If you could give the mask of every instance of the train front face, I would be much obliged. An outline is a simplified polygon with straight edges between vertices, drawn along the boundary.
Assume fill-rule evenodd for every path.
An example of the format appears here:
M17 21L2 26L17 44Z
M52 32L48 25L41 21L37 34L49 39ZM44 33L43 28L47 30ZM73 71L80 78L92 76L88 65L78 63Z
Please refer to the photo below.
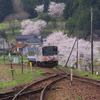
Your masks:
M43 54L42 59L42 64L45 66L49 66L53 67L58 65L58 50L57 46L43 46L42 49L42 56Z
M32 67L36 62L36 52L37 48L28 48L28 52L27 57L28 61L32 63Z

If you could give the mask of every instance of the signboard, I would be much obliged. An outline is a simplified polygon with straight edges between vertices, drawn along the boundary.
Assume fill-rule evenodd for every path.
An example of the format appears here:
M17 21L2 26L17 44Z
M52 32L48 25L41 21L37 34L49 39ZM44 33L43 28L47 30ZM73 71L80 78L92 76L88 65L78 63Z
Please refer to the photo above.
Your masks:
M9 52L8 56L11 57L11 54Z
M19 62L17 57L15 57L13 61L14 63L18 63Z
M79 59L78 64L82 64L82 60L80 60Z
M12 61L14 60L9 60L10 63L14 62Z

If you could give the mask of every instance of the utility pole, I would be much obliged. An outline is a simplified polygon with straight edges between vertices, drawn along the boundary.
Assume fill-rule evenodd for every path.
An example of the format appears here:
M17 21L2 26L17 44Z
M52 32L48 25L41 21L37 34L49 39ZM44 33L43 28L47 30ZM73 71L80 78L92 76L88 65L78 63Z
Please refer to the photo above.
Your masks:
M71 50L68 58L66 63L64 67L66 67L71 56L73 50L76 42L78 40L76 39Z
M76 62L77 63L76 68L78 68L78 38L77 40L77 56L76 59L77 57Z
M93 9L91 7L91 69L93 75Z
M3 60L5 65L5 43L4 45L5 41L3 39Z

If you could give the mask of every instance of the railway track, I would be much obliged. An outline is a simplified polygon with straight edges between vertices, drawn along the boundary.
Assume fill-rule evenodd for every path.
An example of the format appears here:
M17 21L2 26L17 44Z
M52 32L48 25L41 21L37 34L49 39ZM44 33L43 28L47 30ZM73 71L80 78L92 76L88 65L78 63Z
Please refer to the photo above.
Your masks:
M79 81L93 85L98 86L96 87L100 86L100 80L94 79L88 77L76 75L73 75L73 82L75 80ZM61 70L66 73L66 71L59 68L57 69ZM71 76L69 73L68 76Z
M29 85L25 87L17 93L15 95L15 92L11 93L7 93L1 94L1 98L0 99L5 100L7 99L8 100L14 99L18 97L20 95L21 96L25 94L26 94L26 92L25 90L28 88L29 88L33 85L35 85L34 88L35 86L36 88L36 84L43 82L42 81L50 80L48 79L53 78L57 76L58 75L54 75L52 76L42 80L40 80ZM30 93L35 91L39 91L39 87L38 89L31 90ZM22 93L24 90L25 92L23 93ZM29 91L27 92L29 95ZM42 86L41 85L41 87L42 87ZM12 95L11 96L11 94L12 94Z
M63 79L68 78L68 81L70 81L70 74L66 71L60 68L56 68L54 69L55 73L55 74L47 78L40 80L29 85L25 87L21 90L19 92L13 91L8 93L2 94L0 94L0 98L1 96L0 100L24 100L22 99L27 100L45 100L45 96L48 94L45 94L47 90L48 92L52 86L56 83L61 80L63 81ZM100 86L100 80L97 80L89 78L76 75L73 75L73 81L75 80L83 82L87 84L98 86Z
M45 92L48 90L48 88L56 82L58 81L61 80L67 77L67 73L64 73L61 75L60 71L59 73L57 73L54 76L44 79L37 82L33 83L31 85L27 86L24 88L19 92L15 96L12 100L16 100L16 97L17 99L22 100L24 99L24 100L27 100L27 97L29 99L30 97L31 99L35 99L35 100L44 100L44 97L45 97ZM66 74L66 77L65 77L65 75L63 76L63 74ZM30 94L32 94L31 97ZM36 88L34 89L34 87ZM26 91L26 89L28 90ZM34 96L33 94L35 94ZM34 93L33 93L34 90ZM20 98L23 98L23 99ZM26 96L26 95L28 95ZM62 72L62 71L61 71ZM24 97L23 97L24 96Z
M15 95L16 91L11 91L9 92L0 94L0 100L11 100L14 95Z
M98 86L96 87L100 86L100 80L98 80L86 77L75 75L73 75L73 79L79 81L87 83L93 85Z
M33 98L34 99L35 97L35 100L40 100L38 99L43 100L44 96L44 94L45 92L42 91L44 91L46 91L49 86L62 79L67 77L67 73L65 73L59 70L60 71L55 73L57 74L52 75L52 76L45 79L43 79L39 81L33 83L25 87L17 93L15 95L15 92L13 92L12 96L10 92L10 95L8 92L5 97L5 94L3 97L3 93L1 99L0 100L24 100L22 99L27 100L29 99L30 100L29 98ZM42 93L41 95L41 90L42 92ZM33 95L34 94L36 95Z

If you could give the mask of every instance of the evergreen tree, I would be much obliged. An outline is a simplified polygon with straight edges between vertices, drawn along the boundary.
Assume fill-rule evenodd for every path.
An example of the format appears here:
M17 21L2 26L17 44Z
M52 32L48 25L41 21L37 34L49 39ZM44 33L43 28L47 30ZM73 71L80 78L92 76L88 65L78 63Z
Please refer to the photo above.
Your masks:
M76 0L72 1L71 0L67 1L65 10L64 11L64 16L67 21L66 24L66 26L65 26L68 31L69 29L69 35L73 35L74 36L78 34L76 34L77 30L80 34L77 35L81 35L78 37L83 38L83 37L85 38L89 36L91 32L90 33L91 29L91 21L90 23L91 19L91 8L93 8L93 30L100 29L100 9L99 4L100 6L100 1L98 0Z
M41 13L38 17L38 19L40 19L44 20L48 23L50 20L51 22L51 18L50 15L49 15L45 13Z
M5 30L0 30L0 36L5 37L3 38L7 38L7 34L6 34Z
M2 22L6 16L12 13L13 12L12 8L13 10L12 4L12 0L9 0L9 3L8 0L0 0L0 22Z
M47 12L48 10L49 5L50 1L51 0L43 0L44 8L44 12Z
M37 12L35 10L36 5L40 5L39 4L37 0L22 0L22 1L24 5L24 10L28 13L30 14L30 18L34 18L37 17Z
M63 15L66 20L70 17L72 16L73 12L73 0L68 0L65 7L64 12L63 10L64 14Z

